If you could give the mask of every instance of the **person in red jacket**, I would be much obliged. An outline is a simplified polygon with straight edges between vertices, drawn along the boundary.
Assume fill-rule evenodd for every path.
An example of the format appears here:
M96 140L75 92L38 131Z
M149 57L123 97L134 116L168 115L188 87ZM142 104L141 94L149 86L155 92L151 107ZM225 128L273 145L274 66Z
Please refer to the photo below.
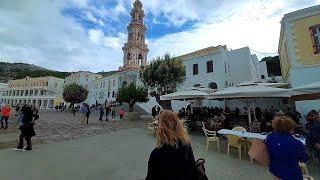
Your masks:
M5 129L9 128L8 127L8 121L11 109L10 108L8 105L5 105L5 106L1 108L1 112L2 116L1 121L1 127L0 129L4 128ZM5 125L4 127L3 120L5 121Z

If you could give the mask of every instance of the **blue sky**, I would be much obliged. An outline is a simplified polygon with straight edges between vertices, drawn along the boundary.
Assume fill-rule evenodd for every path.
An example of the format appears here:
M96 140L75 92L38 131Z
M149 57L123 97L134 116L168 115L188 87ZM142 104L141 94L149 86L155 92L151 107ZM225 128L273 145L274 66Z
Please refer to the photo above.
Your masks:
M130 21L130 16L133 0L28 0L28 2L19 0L0 0L0 57L2 61L17 62L26 62L56 70L67 71L89 70L94 72L116 70L122 65L123 54L121 49L127 38L127 26ZM280 21L284 14L307 7L319 4L320 0L205 0L141 0L146 14L145 21L147 28L147 41L150 51L148 56L149 60L166 52L176 55L179 55L210 46L227 45L231 50L248 46L253 50L266 53L257 53L260 58L270 55L275 55L277 51L280 28Z

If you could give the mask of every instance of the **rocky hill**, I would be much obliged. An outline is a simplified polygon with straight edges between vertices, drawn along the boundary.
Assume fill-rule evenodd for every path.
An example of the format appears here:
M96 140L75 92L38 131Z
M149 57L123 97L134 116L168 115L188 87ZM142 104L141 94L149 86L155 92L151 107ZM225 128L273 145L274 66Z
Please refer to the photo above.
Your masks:
M51 76L61 78L63 79L71 74L71 72L65 72L55 71L47 69L37 66L29 64L23 63L14 63L0 62L0 83L5 83L9 80L21 79L27 76L32 77L38 77ZM100 73L103 77L111 75L116 73L119 71L111 71L107 72L98 72L99 75Z
M50 70L44 68L29 64L23 63L14 63L0 62L0 82L6 83L9 80L19 79L23 78L27 76L32 77L37 77L52 76L60 78L64 78L70 75L70 72L62 72Z

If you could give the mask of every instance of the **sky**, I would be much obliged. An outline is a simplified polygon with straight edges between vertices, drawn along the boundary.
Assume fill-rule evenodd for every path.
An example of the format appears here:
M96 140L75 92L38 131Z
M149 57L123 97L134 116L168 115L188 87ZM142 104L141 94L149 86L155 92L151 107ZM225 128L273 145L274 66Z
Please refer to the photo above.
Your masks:
M0 0L0 60L8 62L24 62L59 71L73 71L86 70L94 72L116 70L123 64L123 54L122 49L127 37L127 26L130 21L130 16L133 0L6 0ZM249 46L252 52L257 54L259 58L276 55L277 51L280 32L280 21L284 14L307 7L320 4L320 0L141 0L146 16L144 21L147 27L146 41L149 48L148 61L167 52L177 56L210 46L225 45L231 49L235 49Z

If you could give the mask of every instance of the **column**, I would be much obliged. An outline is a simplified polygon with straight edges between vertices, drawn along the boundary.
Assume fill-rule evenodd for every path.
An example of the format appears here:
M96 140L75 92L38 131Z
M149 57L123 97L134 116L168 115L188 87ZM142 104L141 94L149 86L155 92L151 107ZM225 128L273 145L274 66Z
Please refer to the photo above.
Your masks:
M49 109L49 100L47 100L46 109Z
M44 100L40 100L41 103L39 108L42 109L43 109L44 105Z
M39 100L38 99L34 100L36 101L35 104L36 107L39 108Z

